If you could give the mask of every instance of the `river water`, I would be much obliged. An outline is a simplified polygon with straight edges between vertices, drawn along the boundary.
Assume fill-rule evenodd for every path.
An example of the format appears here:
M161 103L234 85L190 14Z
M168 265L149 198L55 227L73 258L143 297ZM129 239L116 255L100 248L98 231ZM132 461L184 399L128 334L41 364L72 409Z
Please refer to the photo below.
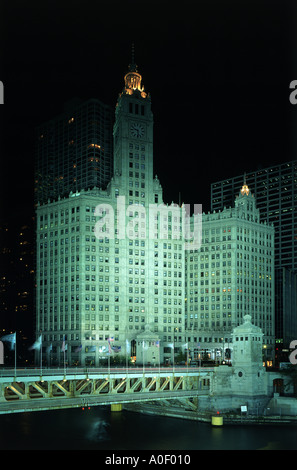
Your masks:
M0 415L0 450L102 450L106 452L120 450L181 450L185 451L198 450L254 450L258 449L277 450L297 450L297 426L225 426L217 428L205 423L166 417L140 414L124 410L120 412L111 412L109 407L98 407L83 410L79 408L65 410L47 411L38 411L30 413L20 413L5 415Z

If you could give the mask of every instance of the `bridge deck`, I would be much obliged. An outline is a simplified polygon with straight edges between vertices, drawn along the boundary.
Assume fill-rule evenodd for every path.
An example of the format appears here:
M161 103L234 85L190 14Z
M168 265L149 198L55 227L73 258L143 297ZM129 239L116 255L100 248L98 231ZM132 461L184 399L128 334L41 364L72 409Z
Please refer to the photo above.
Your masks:
M80 369L76 368L66 369L0 369L0 414L18 412L57 409L75 407L100 405L169 399L188 399L206 393L209 389L212 368L136 368Z

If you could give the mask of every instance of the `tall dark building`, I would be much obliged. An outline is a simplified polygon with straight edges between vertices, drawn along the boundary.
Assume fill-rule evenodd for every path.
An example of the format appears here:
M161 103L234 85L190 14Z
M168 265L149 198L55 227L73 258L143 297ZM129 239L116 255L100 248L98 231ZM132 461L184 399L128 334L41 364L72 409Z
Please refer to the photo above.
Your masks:
M297 254L297 160L288 162L251 172L245 174L246 181L255 196L260 213L260 220L274 225L275 233L275 321L277 342L287 348L290 342L297 338L297 303L296 298ZM212 183L211 188L211 209L218 211L229 206L241 186L245 175L241 174L224 180Z
M33 220L29 219L26 223L14 224L9 220L6 222L1 221L0 230L0 241L1 245L0 256L0 301L1 327L9 329L22 329L26 328L29 333L33 325L33 317L32 313L33 307L33 299L32 292L34 280L33 241Z
M49 200L55 200L59 197L68 197L70 193L84 189L101 188L105 189L112 176L113 167L112 160L112 141L113 109L109 106L96 99L84 101L76 99L66 104L64 113L37 127L36 134L35 189L35 203L45 203Z

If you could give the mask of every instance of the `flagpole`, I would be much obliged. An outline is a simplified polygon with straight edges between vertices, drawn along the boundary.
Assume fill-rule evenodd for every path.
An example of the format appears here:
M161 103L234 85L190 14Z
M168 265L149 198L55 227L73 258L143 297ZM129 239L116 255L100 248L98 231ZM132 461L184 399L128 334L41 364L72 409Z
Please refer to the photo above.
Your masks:
M126 373L128 376L128 341L126 338Z
M143 375L145 373L144 358L144 339L143 342Z
M64 347L64 352L63 350L64 354L64 376L66 376L66 365L65 361L66 347L66 340L65 338Z
M42 334L41 332L40 352L40 374L42 377Z
M126 353L126 373L128 377L128 338L127 340L128 333L128 329L126 325L125 330L125 334L126 340L125 345L126 345L125 349Z
M16 377L16 356L17 358L16 353L16 331L15 334L15 379Z
M172 366L172 371L174 375L174 352L175 340L173 335L173 345L172 351L173 351ZM174 330L173 334L176 332Z
M159 344L158 350L159 364L159 378L160 376L160 342Z

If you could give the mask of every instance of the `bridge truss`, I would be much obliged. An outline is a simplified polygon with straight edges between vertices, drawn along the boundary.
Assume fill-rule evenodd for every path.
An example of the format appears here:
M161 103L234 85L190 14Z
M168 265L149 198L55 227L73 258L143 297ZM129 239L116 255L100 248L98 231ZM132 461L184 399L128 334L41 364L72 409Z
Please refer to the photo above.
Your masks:
M164 370L120 369L107 370L91 369L84 371L75 369L59 370L49 369L45 371L28 370L13 372L9 376L9 371L0 372L0 414L18 412L59 409L76 407L126 403L161 400L176 399L188 400L209 392L211 375L210 371L201 369L193 370L184 369L176 370L168 369Z

